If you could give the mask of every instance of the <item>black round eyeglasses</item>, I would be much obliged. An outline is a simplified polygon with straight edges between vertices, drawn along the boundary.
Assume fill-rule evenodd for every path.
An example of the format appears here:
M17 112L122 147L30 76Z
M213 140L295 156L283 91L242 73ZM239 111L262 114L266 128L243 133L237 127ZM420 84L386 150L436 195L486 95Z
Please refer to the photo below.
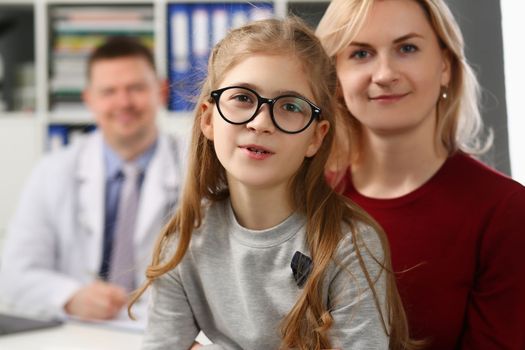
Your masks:
M217 106L220 115L226 122L237 125L248 123L254 119L263 104L267 103L270 107L270 114L273 124L280 130L286 133L293 134L302 132L311 124L314 119L320 119L321 109L314 104L303 97L295 95L282 95L272 99L262 97L254 90L246 87L238 86L231 86L212 91L211 96Z

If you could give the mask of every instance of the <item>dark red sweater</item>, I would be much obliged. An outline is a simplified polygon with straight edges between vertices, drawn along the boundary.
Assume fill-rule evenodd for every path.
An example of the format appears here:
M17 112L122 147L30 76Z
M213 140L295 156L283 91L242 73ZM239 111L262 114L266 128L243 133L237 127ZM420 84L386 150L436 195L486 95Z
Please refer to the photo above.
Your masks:
M386 232L390 243L394 270L398 273L398 287L408 316L412 337L427 338L430 344L428 349L438 350L457 349L506 349L525 350L525 187L487 167L463 153L457 153L449 158L442 167L426 184L409 194L395 199L374 199L358 194L353 186L349 172L343 180L344 194L370 213L382 226Z

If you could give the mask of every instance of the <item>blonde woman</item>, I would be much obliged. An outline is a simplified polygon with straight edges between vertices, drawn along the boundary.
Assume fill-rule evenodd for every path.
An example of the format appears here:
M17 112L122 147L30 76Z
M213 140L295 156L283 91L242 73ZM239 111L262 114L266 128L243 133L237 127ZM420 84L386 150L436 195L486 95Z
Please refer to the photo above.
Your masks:
M394 271L399 273L397 283L406 310L412 337L426 339L429 349L525 349L525 265L522 258L525 247L525 187L473 159L490 144L481 141L482 125L478 104L478 82L464 55L464 45L459 27L444 0L333 0L319 25L317 33L328 53L335 60L338 79L339 118L337 144L328 167L330 177L336 187L372 215L385 230L391 246Z

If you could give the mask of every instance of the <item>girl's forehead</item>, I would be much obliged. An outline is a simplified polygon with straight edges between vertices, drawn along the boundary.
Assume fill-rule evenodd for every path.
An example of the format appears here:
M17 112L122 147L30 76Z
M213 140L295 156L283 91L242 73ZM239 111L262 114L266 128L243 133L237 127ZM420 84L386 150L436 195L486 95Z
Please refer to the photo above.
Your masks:
M302 61L296 55L290 54L257 53L240 59L225 72L221 80L218 84L219 87L238 85L248 85L254 88L261 94L271 95L282 91L296 91L309 99L313 99L313 93L310 87L310 78L305 69Z

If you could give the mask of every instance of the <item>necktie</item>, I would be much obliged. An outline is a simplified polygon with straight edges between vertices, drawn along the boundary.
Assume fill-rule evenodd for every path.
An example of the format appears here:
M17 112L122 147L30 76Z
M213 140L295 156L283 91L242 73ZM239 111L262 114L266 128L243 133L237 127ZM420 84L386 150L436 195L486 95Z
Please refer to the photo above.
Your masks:
M120 285L128 291L132 291L135 287L134 268L134 240L135 224L139 200L139 182L140 170L135 164L125 163L123 167L124 180L121 188L117 212L116 223L113 238L113 246L110 260L109 275L109 282Z

